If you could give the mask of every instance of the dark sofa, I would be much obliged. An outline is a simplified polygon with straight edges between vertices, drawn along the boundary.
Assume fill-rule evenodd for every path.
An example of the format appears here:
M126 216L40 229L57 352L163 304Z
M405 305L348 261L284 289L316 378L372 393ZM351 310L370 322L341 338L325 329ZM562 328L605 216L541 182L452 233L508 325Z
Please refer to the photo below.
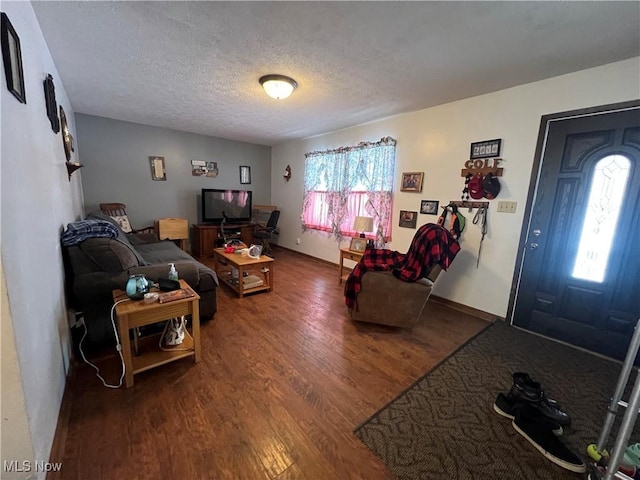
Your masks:
M217 293L218 281L214 271L196 260L170 241L161 241L153 234L125 234L110 218L99 213L92 213L86 218L110 221L118 227L118 238L89 238L76 245L65 247L67 259L67 284L70 296L69 303L78 311L83 312L87 333L83 346L90 348L115 342L110 316L110 311L113 304L112 293L113 289L124 289L130 275L143 273L148 279L155 281L160 277L168 278L169 263L174 263L180 278L185 280L200 296L199 308L201 321L208 321L213 317L217 309Z

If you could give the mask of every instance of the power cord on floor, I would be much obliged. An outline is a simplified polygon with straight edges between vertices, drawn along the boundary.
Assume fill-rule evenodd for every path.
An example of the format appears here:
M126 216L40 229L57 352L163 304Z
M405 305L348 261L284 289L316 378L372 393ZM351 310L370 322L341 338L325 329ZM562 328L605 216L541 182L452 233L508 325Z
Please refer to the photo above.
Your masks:
M84 318L81 321L84 327L84 332L79 344L79 350L84 361L87 364L94 368L97 376L102 382L105 387L117 389L121 387L125 376L125 364L122 352L122 347L115 323L114 312L117 305L130 300L129 298L115 302L111 308L110 315L113 330L115 335L116 343L116 349L120 357L121 363L121 376L117 385L108 384L104 378L100 375L100 371L98 367L89 361L87 359L82 349L83 342L86 337L88 331Z

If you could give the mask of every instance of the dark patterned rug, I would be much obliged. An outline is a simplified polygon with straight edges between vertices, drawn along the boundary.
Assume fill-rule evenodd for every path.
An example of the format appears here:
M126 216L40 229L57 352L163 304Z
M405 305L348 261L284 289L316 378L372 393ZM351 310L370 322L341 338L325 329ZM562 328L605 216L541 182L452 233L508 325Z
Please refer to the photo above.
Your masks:
M621 368L620 364L517 329L496 321L429 372L396 398L355 429L355 433L388 467L399 480L431 480L562 479L586 478L586 474L576 474L559 467L545 458L512 427L510 420L495 413L492 407L497 394L510 389L513 371L527 372L542 384L549 396L559 401L564 410L572 416L572 426L565 428L562 442L587 462L586 447L591 443L596 443L604 422L607 406L614 391ZM608 448L612 448L623 411L616 421ZM637 428L629 443L636 443ZM629 388L636 378L632 373Z

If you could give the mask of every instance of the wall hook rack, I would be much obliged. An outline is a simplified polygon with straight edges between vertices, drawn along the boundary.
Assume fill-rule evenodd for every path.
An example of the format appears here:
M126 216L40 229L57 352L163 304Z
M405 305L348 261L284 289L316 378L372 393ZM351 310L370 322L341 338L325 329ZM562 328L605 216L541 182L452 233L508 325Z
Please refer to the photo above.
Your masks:
M450 201L449 205L453 204L460 208L468 208L469 212L476 208L480 208L484 207L488 209L489 203L488 201Z

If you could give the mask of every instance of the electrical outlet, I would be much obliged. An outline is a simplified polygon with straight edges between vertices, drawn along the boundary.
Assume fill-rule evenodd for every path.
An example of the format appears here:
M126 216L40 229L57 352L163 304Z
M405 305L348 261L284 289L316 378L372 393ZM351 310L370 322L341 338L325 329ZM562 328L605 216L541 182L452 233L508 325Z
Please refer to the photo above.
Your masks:
M516 211L517 206L517 202L513 201L499 201L498 203L497 212L510 213L515 213Z
M296 238L296 245L300 245L301 244L301 240L300 238Z

